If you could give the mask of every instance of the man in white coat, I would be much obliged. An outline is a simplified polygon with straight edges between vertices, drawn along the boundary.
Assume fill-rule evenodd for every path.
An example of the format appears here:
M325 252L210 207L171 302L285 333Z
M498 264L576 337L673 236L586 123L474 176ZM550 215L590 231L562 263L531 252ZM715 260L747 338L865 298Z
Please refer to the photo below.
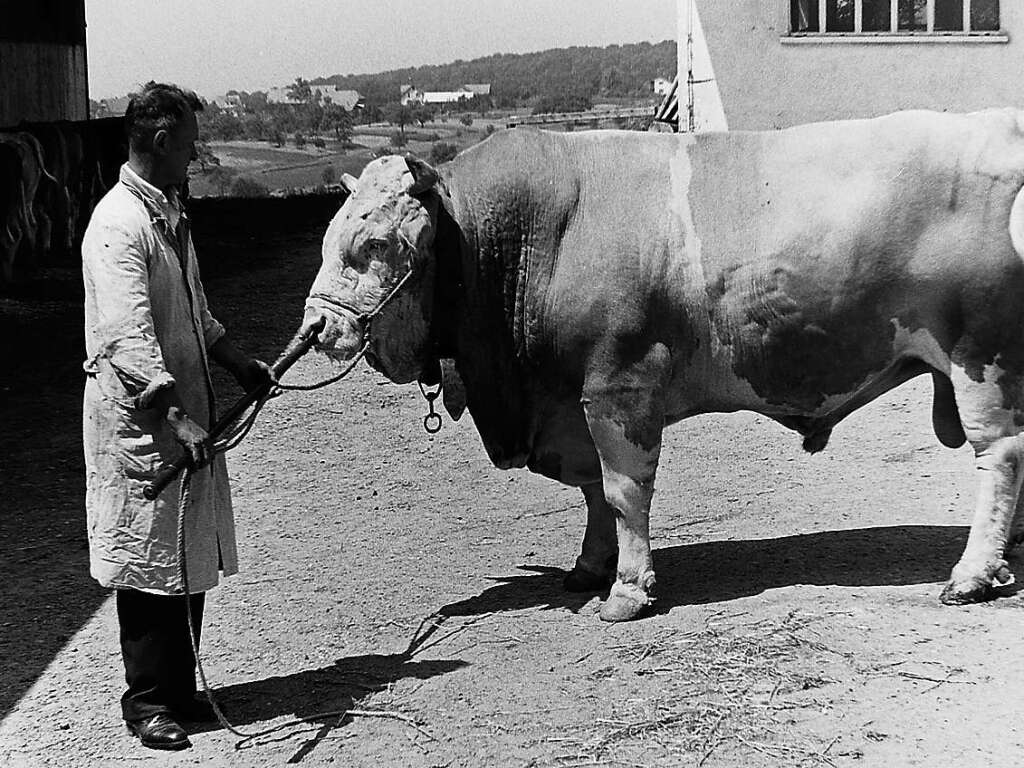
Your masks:
M116 589L121 646L127 685L121 704L127 727L146 747L177 750L191 745L179 721L208 720L212 713L196 696L195 667L186 610L191 610L197 629L201 623L205 592L218 583L218 571L229 576L238 570L230 495L224 458L214 455L208 432L215 417L208 357L226 367L247 392L270 381L268 366L239 353L208 309L180 194L190 161L196 157L198 97L173 85L150 83L130 101L125 117L130 154L117 183L95 207L82 246L85 301L86 383L84 397L84 446L86 462L86 501L91 574L103 586ZM172 483L155 501L145 500L142 490L160 466L179 457L184 449L196 465L185 515L186 562L191 599L186 601L179 567L177 541L179 482Z

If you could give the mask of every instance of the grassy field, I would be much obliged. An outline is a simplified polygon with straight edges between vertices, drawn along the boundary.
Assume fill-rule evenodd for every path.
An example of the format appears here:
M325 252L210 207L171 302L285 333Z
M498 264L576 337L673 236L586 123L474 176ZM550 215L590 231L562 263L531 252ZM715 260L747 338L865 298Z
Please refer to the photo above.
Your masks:
M194 166L190 178L190 190L193 197L232 195L232 180L243 176L270 191L310 188L339 179L344 172L357 177L368 162L391 146L391 137L398 131L393 125L366 126L353 136L353 147L343 150L335 140L327 141L325 148L316 148L309 144L299 150L290 141L280 148L266 142L248 141L210 142L209 146L220 162L219 170L202 171ZM461 150L478 142L486 136L491 121L476 122L469 127L450 121L405 128L407 143L401 150L428 159L433 145L440 141L454 144Z

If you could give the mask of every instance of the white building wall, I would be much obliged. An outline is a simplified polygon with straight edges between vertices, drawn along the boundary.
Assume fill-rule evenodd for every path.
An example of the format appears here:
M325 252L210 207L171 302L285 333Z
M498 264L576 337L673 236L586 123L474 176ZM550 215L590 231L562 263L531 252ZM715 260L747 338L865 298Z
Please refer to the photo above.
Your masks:
M689 108L688 79L692 66L693 90L693 132L722 131L729 129L698 7L695 0L678 0L678 54L677 58L678 76L678 96L679 132L689 132L688 112Z
M1002 35L970 38L949 36L885 36L872 38L795 38L790 36L790 0L693 0L701 12L707 43L713 57L725 113L731 129L768 129L821 120L868 117L904 109L928 109L961 112L993 107L1024 106L1019 74L1024 72L1024 0L1002 0L1000 8ZM680 0L681 11L689 0Z

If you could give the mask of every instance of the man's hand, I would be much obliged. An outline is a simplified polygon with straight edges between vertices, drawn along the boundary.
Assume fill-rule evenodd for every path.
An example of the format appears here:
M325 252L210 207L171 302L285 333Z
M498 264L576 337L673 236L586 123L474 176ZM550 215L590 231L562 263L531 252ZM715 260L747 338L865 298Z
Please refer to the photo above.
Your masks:
M241 387L248 393L263 387L268 387L276 383L270 368L267 364L260 360L251 358L232 372Z
M189 418L182 409L172 406L167 409L166 419L174 437L192 459L194 467L198 469L208 463L214 456L213 444L207 431Z
M269 367L262 361L247 357L237 350L225 334L209 350L210 357L229 371L247 394L259 388L276 383Z

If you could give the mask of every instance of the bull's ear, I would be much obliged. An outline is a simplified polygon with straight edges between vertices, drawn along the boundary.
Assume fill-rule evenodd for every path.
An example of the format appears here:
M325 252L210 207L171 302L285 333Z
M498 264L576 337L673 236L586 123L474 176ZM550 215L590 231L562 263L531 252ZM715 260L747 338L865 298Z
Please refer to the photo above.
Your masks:
M354 194L357 187L357 179L348 173L343 173L340 180L342 187L350 194Z
M409 195L417 195L426 192L434 187L439 178L437 172L430 165L410 154L405 156L406 163L413 177L413 182L408 189Z

